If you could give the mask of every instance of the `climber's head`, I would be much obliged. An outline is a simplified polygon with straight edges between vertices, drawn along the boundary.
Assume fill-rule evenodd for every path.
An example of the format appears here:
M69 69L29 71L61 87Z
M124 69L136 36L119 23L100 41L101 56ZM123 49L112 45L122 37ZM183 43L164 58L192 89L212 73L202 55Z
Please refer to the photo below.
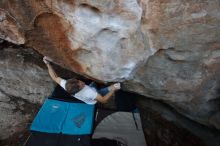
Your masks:
M81 90L85 85L85 83L77 79L71 78L73 79L68 79L65 86L67 92L71 94L74 94Z

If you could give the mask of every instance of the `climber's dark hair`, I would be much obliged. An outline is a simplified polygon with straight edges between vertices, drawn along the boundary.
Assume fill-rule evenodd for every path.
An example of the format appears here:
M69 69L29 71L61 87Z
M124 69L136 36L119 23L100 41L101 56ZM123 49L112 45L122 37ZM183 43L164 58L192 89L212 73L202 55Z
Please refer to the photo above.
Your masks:
M65 86L66 90L69 94L73 94L77 93L80 89L78 82L79 84L79 80L78 80L74 78L70 79L68 79Z

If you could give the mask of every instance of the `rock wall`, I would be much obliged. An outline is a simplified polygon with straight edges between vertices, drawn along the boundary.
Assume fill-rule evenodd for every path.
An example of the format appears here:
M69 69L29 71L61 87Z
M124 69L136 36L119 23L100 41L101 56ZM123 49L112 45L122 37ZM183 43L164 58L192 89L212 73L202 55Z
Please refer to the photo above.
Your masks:
M141 94L154 99L162 100L174 107L177 111L202 124L220 129L219 96L218 92L220 69L219 65L220 61L220 0L183 0L122 0L77 0L73 1L63 0L45 0L37 1L31 0L27 1L9 0L7 1L0 1L0 38L10 41L17 44L24 44L32 47L42 54L49 56L57 63L66 68L88 77L105 82L116 81L124 82L123 89Z
M1 80L0 89L0 132L0 140L7 138L12 135L18 133L22 131L26 128L29 128L31 121L33 117L37 112L38 107L51 92L53 88L53 83L50 78L44 65L41 61L42 57L34 51L30 49L25 49L22 47L18 47L8 46L5 48L0 48L0 82ZM2 42L0 46L3 46Z
M151 48L161 49L150 57L144 65L139 67L131 80L127 84L126 90L135 91L149 97L161 100L161 99L172 106L181 113L198 122L210 126L220 129L219 120L220 120L219 105L220 100L219 89L220 69L219 65L220 61L220 43L219 39L220 27L220 1L205 1L187 1L169 0L167 1L157 0L142 1L142 6L144 9L142 20L142 31L149 37L149 41Z
M152 54L144 42L146 41L141 31L140 25L141 21L142 10L137 1L130 0L118 1L106 0L108 1L98 1L94 0L90 1L83 0L70 2L66 1L51 1L47 0L43 1L18 1L2 2L3 9L1 13L5 19L3 22L10 24L11 22L10 17L15 18L16 23L19 27L20 31L12 29L14 33L7 36L8 40L14 42L24 43L34 48L43 54L51 57L58 63L76 72L89 76L98 80L107 81L112 81L123 80L129 77L138 63L146 60L146 57ZM26 34L20 37L25 41L23 42L17 40L15 41L12 39L20 34ZM4 29L11 29L4 25L2 30L3 38L6 38L5 35ZM51 54L51 50L53 50L53 54ZM7 15L9 13L12 15Z

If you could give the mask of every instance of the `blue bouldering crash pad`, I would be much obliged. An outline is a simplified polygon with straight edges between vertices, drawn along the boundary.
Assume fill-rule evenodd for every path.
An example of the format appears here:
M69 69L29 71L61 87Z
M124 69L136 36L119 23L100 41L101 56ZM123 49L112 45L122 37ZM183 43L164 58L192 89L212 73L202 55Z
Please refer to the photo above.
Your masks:
M72 103L61 101L50 99L46 99L46 100L42 107L35 118L31 126L31 131L45 132L48 133L59 133L71 135L80 135L91 134L92 132L94 114L95 106L82 103Z

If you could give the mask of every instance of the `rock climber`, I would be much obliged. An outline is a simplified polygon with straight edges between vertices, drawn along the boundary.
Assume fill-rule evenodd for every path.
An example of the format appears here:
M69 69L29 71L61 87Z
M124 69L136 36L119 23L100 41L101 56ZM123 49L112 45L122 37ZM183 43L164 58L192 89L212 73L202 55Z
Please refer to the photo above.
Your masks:
M94 82L91 83L93 84L87 85L82 81L74 78L66 80L60 77L58 77L50 63L52 60L48 57L45 56L43 59L44 63L47 65L49 74L54 81L58 84L72 96L88 104L96 104L97 102L97 101L101 103L105 103L111 98L115 91L120 89L120 83L116 83L107 87L103 88L99 90L96 89Z

